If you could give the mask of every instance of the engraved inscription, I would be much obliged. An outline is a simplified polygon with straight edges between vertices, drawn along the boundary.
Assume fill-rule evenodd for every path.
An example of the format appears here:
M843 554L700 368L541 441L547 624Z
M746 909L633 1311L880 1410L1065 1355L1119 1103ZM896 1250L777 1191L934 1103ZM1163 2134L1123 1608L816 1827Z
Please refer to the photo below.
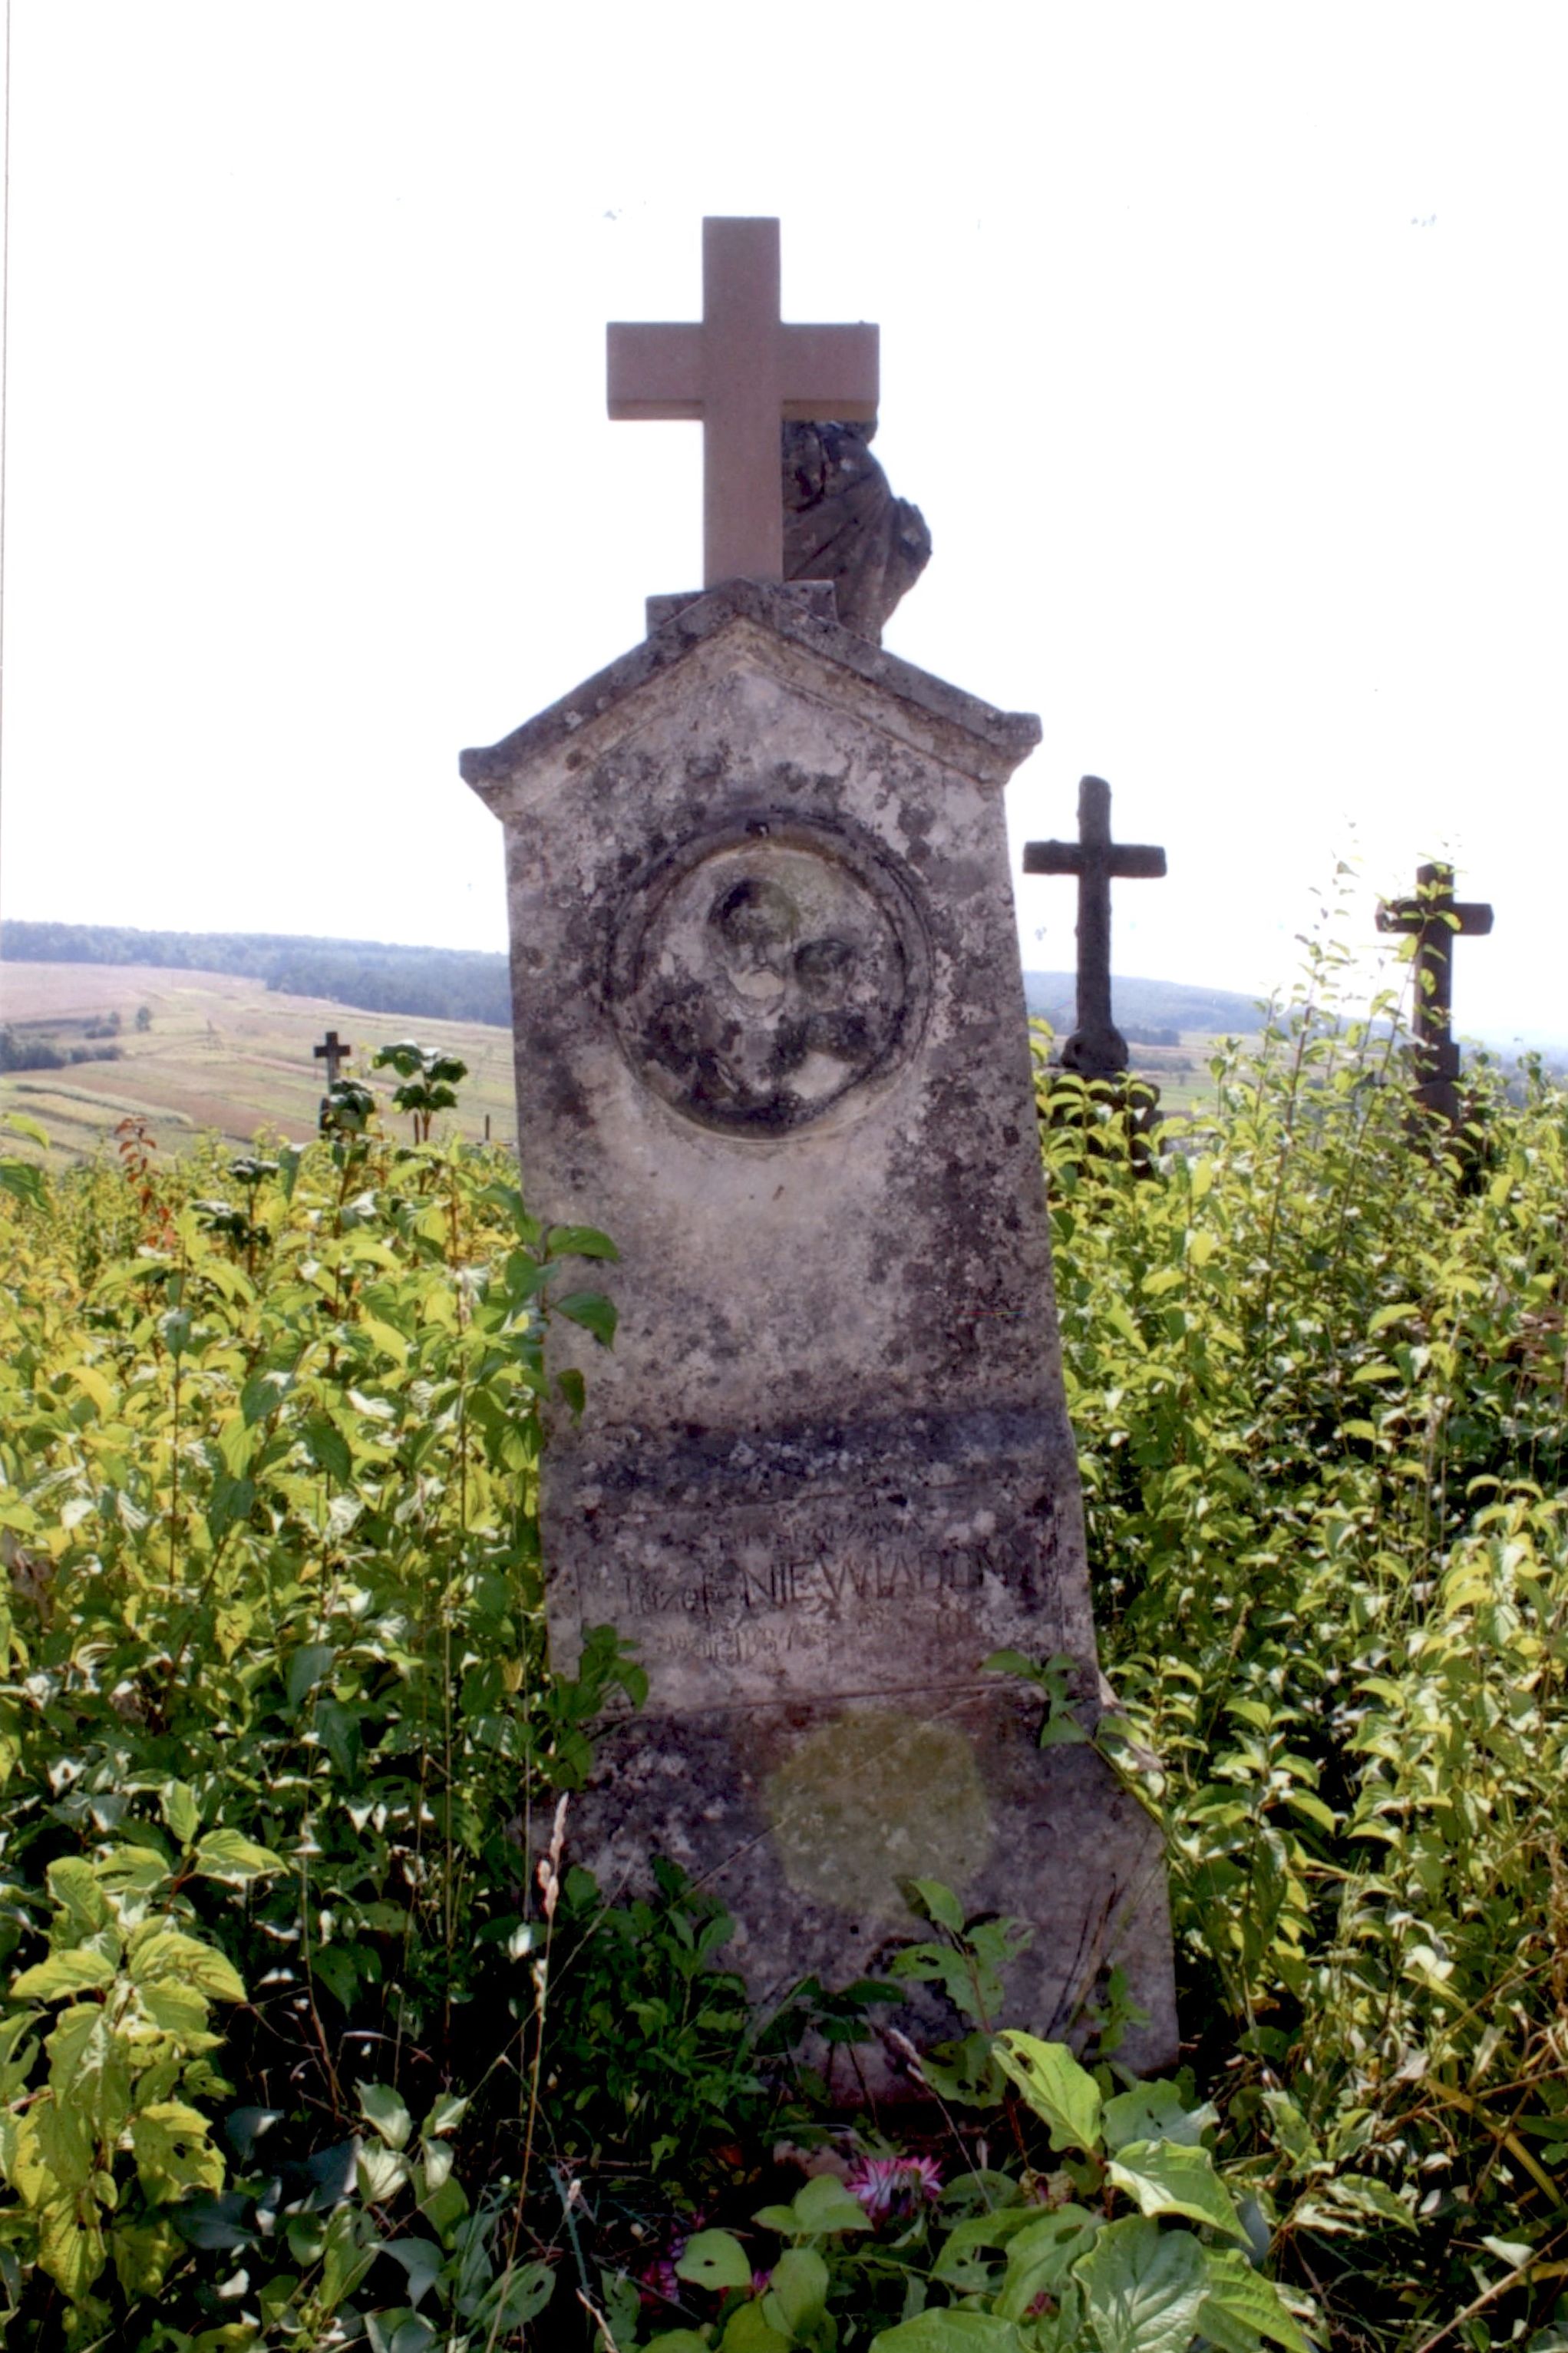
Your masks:
M910 1035L922 945L911 909L888 874L826 828L756 820L748 828L697 845L637 886L618 947L611 994L619 1034L634 1067L660 1099L705 1126L734 1134L770 1137L798 1130L891 1061Z

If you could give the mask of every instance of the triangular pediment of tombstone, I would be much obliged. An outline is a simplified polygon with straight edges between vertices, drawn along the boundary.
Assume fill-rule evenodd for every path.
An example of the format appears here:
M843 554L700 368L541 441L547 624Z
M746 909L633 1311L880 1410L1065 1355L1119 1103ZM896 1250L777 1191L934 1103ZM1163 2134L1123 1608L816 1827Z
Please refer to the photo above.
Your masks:
M673 698L700 698L721 680L751 670L805 698L835 704L853 722L958 767L973 779L1000 787L1039 740L1039 722L1031 714L1004 712L821 616L822 598L802 596L803 585L735 579L684 603L642 642L493 746L465 751L460 762L462 776L496 811L521 788L560 787L668 710Z

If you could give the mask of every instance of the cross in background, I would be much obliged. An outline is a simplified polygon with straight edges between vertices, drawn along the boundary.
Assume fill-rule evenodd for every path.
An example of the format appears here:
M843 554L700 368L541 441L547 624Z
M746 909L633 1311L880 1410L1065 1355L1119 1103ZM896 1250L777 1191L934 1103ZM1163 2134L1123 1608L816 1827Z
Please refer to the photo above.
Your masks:
M1128 1048L1111 1016L1110 885L1112 879L1162 879L1168 871L1163 848L1113 843L1110 828L1110 788L1103 779L1089 775L1079 781L1078 843L1050 840L1025 845L1025 874L1072 874L1078 878L1077 970L1077 1027L1062 1047L1061 1065L1086 1077L1113 1077L1128 1069Z
M352 1045L341 1040L335 1029L329 1030L323 1042L314 1045L313 1058L325 1060L327 1065L327 1082L329 1090L338 1083L342 1064L351 1057L354 1050Z
M1489 904L1454 901L1454 869L1438 861L1418 867L1416 896L1380 904L1376 921L1380 933L1415 935L1414 1004L1415 1100L1457 1127L1462 1116L1458 1089L1460 1052L1452 1037L1452 940L1458 936L1483 936L1493 929L1493 908Z

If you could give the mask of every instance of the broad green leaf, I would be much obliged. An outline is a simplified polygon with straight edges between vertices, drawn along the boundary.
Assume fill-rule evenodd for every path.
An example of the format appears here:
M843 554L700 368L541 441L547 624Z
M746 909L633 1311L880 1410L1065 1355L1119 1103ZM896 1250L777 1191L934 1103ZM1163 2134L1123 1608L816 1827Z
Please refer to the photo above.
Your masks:
M933 2307L879 2334L872 2342L879 2353L1024 2353L1024 2341L1015 2323L980 2311Z
M410 2161L398 2150L386 2147L377 2139L362 2143L357 2155L355 2179L361 2199L367 2207L393 2200L411 2179Z
M68 2091L63 2096L52 2091L33 2110L26 2121L28 2131L19 2134L15 2169L17 2185L32 2203L47 2200L63 2189L88 2200L100 2154L97 2121L85 2100L78 2102ZM129 2104L128 2079L125 2099L113 2121L116 2138Z
M104 2239L96 2221L96 2209L89 2207L95 2219L87 2224L80 2221L75 2200L50 2199L38 2210L39 2262L72 2304L82 2303L104 2267L105 2256Z
M1036 2226L1041 2219L1038 2206L1019 2204L965 2218L947 2236L931 2273L933 2279L971 2293L984 2287L994 2264L984 2259L985 2251L1000 2251L1022 2232Z
M43 1171L32 1164L8 1156L0 1159L0 1188L33 1208L42 1209L47 1205L47 1189Z
M765 2314L763 2298L738 2306L727 2321L721 2343L722 2353L789 2353L794 2339L773 2325ZM678 2333L679 2342L689 2340L706 2348L705 2341L684 2331ZM678 2337L662 2336L652 2341L655 2347L673 2346L678 2342Z
M333 2311L354 2292L380 2252L379 2243L374 2241L368 2247L357 2243L355 2209L345 2203L333 2212L326 2226L320 2294L328 2311Z
M519 2334L550 2301L555 2290L556 2274L551 2263L538 2258L521 2263L508 2263L473 2309L471 2316L485 2333L486 2341L498 2345L521 2341Z
M206 1998L188 1986L169 1981L142 1986L140 1989L141 2004L147 2016L162 2031L174 2036L190 2047L206 2034L210 2015Z
M1186 2353L1209 2283L1202 2245L1190 2232L1178 2230L1163 2232L1155 2222L1140 2215L1105 2225L1074 2273L1084 2291L1089 2322L1101 2353Z
M247 2104L229 2110L221 2122L224 2137L243 2163L248 2164L254 2157L257 2143L274 2126L282 2120L282 2111Z
M574 1292L552 1302L553 1311L589 1331L601 1345L607 1347L613 1344L618 1319L617 1312L612 1302L601 1293Z
M182 2241L169 2221L136 2222L116 2221L110 2234L110 2249L119 2284L128 2296L151 2296L156 2294L173 2261L182 2253Z
M1199 2328L1216 2344L1227 2347L1237 2341L1222 2335L1223 2324L1252 2333L1245 2342L1247 2349L1257 2337L1267 2337L1291 2353L1310 2353L1309 2343L1273 2285L1251 2266L1246 2256L1234 2249L1205 2249L1206 2274L1205 2293L1199 2315Z
M1176 2214L1210 2225L1247 2244L1248 2237L1228 2190L1215 2170L1212 2158L1205 2147L1163 2140L1126 2143L1108 2166L1108 2179L1133 2198L1144 2215Z
M83 1937L110 1925L112 1912L93 1866L81 1856L67 1856L48 1865L45 1879L51 1897Z
M192 2189L216 2190L222 2188L225 2168L221 2153L210 2143L206 2118L186 2104L176 2099L153 2103L132 2116L130 2127L132 2145L140 2179L151 2202L172 2203Z
M618 1262L619 1253L615 1243L603 1232L591 1227L562 1225L549 1229L545 1237L545 1249L552 1257L559 1258L574 1255Z
M400 2263L405 2273L409 2303L416 2307L440 2276L446 2259L443 2249L431 2239L405 2237L384 2242L381 2252Z
M788 2205L773 2205L757 2211L752 2220L784 2236L809 2236L843 2232L864 2232L870 2227L864 2207L833 2174L825 2173L810 2177Z
M439 2342L437 2332L426 2320L408 2307L399 2306L392 2310L363 2315L366 2339L373 2353L435 2353ZM388 2246L384 2252L392 2253Z
M1088 2155L1096 2154L1102 2130L1102 2105L1099 2088L1065 2044L1045 2042L1022 2031L1009 2031L998 2034L994 2046L995 2059L1037 2116L1048 2125L1053 2148L1077 2147Z
M132 1979L139 1984L154 1985L164 1979L193 1988L214 2000L242 2003L246 1999L245 1988L231 1962L216 1948L182 1932L156 1926L133 1939L128 1968Z
M1023 2321L1041 2292L1058 2292L1079 2257L1085 2253L1102 2223L1100 2216L1070 2203L1037 2218L1009 2243L1005 2280L994 2307L1001 2316Z
M221 1472L215 1475L205 1517L211 1540L216 1547L231 1528L248 1520L257 1497L254 1483L249 1478L235 1478Z
M413 2119L405 2105L394 2088L384 2084L362 2082L355 2084L361 2112L372 2125L385 2146L391 2149L401 2150L407 2146L413 2128Z
M351 1484L353 1476L353 1456L348 1442L334 1422L325 1414L315 1414L306 1419L301 1434L311 1458L323 1472L342 1485Z
M1418 2227L1409 2206L1384 2183L1367 2176L1343 2173L1324 2185L1324 2194L1352 2210L1373 2214L1405 2230L1414 2230Z
M713 2292L738 2287L750 2289L752 2265L742 2245L731 2233L720 2230L706 2230L689 2238L675 2266L679 2278Z
M289 1708L298 1712L312 1689L330 1671L336 1662L336 1647L324 1642L301 1645L289 1661L286 1686Z
M435 2102L424 2122L421 2134L426 2138L446 2136L456 2130L469 2105L468 2097L457 2095L443 2095Z
M219 1829L202 1836L195 1848L195 1867L199 1876L235 1884L243 1884L258 1878L283 1873L288 1867L281 1857L230 1829Z
M47 1130L36 1118L9 1105L4 1114L0 1116L0 1124L9 1128L36 1143L39 1147L46 1150L49 1149L49 1139Z
M918 1900L911 1908L956 1935L962 1933L963 1926L963 1908L952 1890L940 1880L917 1878L909 1883Z
M200 1810L194 1792L186 1782L171 1780L163 1784L159 1793L161 1811L169 1830L182 1849L189 1847L200 1826Z
M797 2248L785 2251L773 2265L763 2306L766 2316L777 2326L781 2320L787 2332L800 2335L826 2308L829 2277L826 2263L815 2249Z
M8 1998L13 2000L51 2001L87 1990L105 1990L113 1981L117 1971L112 1964L98 1952L75 1946L58 1952L18 1975L12 1982Z
M1139 2084L1104 2103L1103 2131L1106 2147L1112 2153L1131 2141L1168 2140L1190 2146L1199 2146L1204 2129L1219 2122L1217 2112L1211 2105L1188 2112L1173 2084L1156 2080Z

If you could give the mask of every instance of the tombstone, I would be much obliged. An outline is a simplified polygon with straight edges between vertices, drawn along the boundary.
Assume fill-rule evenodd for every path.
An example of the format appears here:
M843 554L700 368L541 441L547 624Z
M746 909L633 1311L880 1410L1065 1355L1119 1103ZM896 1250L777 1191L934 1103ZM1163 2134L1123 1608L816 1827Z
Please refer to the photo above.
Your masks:
M778 407L839 395L843 375L792 389L771 362L772 438L753 433L739 532L709 506L709 588L651 603L647 639L461 770L506 828L522 1187L536 1218L603 1226L618 1243L616 1343L605 1354L571 1325L552 1331L552 1363L586 1375L587 1410L553 1418L542 1472L542 1526L553 1659L570 1671L587 1629L611 1623L639 1647L649 1698L601 1735L593 1782L571 1805L570 1850L612 1899L649 1886L648 1854L661 1851L724 1902L737 1926L724 1957L764 2005L809 1975L838 1986L884 1967L889 1947L921 1933L901 1890L916 1875L950 1883L967 1912L1011 1915L1034 1932L1008 1977L1005 2019L1046 2035L1079 2034L1116 1966L1148 2019L1121 2047L1136 2064L1167 2062L1175 2043L1169 1931L1158 1829L1089 1743L1041 1744L1038 1691L984 1664L998 1650L1063 1662L1080 1725L1090 1730L1108 1697L1097 1669L1075 1452L1064 1405L1002 789L1039 736L1036 719L998 712L838 625L830 584L783 582L760 477L779 501ZM612 385L633 414L626 338L677 330L612 330ZM710 476L722 373L723 352L702 360ZM846 331L785 329L752 301L751 329L829 339ZM955 2027L931 2008L903 2021L927 2041Z
M1452 943L1457 936L1487 936L1493 927L1493 910L1489 904L1455 902L1453 866L1438 862L1419 866L1415 897L1380 904L1376 917L1379 933L1414 935L1413 979L1415 1042L1411 1055L1415 1104L1458 1130L1465 1118L1458 1090L1460 1053L1452 1035Z

